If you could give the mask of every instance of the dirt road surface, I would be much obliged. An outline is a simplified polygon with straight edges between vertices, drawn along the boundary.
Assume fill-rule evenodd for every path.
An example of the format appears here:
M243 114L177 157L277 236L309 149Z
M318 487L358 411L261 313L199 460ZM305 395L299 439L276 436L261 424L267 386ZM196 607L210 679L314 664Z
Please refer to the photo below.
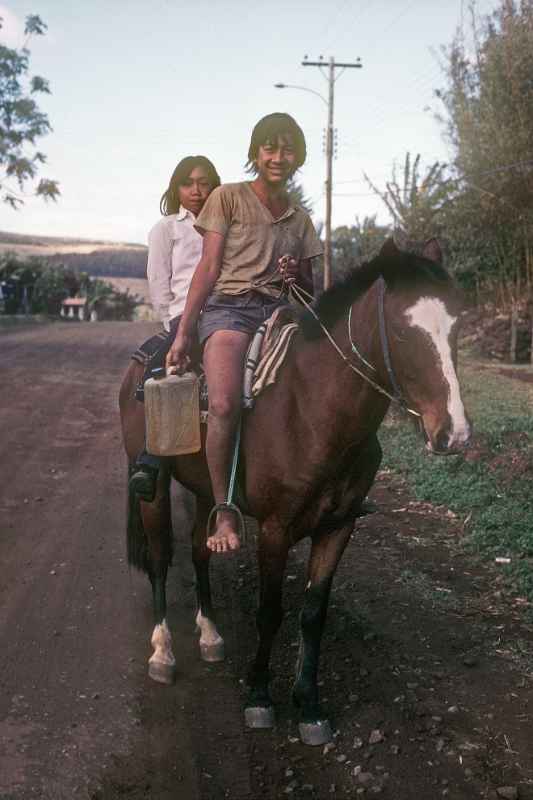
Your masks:
M287 570L285 606L287 613L275 652L273 692L277 705L277 727L269 732L249 732L242 727L243 677L255 643L253 612L257 582L253 547L213 564L215 594L228 657L224 664L208 665L199 661L194 626L194 592L183 504L190 509L190 499L176 498L174 517L177 554L169 579L170 621L179 668L175 687L152 684L146 673L152 619L150 591L145 577L129 570L125 560L125 460L122 454L116 397L130 351L154 330L150 324L65 324L15 327L0 334L2 392L0 403L0 800L46 799L124 800L273 800L279 798L382 797L397 800L533 798L533 638L524 601L502 586L499 565L479 563L462 552L462 522L441 509L414 502L403 485L382 472L373 494L381 511L361 521L337 574L323 647L322 692L336 733L334 746L312 749L300 745L289 696L296 654L298 606L305 580L306 544L294 550Z

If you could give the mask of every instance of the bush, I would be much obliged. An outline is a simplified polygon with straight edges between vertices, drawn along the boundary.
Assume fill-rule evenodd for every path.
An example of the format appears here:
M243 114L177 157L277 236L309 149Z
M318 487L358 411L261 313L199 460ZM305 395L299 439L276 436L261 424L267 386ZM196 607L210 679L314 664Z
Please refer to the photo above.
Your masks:
M44 313L52 315L59 315L63 299L79 295L87 297L89 309L97 309L99 319L130 321L133 317L135 309L141 302L137 296L117 289L109 283L97 278L92 278L85 273L78 273L69 267L62 264L50 265L46 260L35 257L22 258L10 253L0 256L0 280L4 285L4 293L8 296L4 302L4 313L10 314L23 313Z

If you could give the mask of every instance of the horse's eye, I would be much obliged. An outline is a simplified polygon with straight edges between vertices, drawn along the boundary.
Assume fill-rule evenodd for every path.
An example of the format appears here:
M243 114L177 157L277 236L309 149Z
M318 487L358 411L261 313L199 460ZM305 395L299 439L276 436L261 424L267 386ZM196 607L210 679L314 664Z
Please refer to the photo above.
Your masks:
M408 330L401 328L393 330L393 334L394 336L397 341L404 342L407 340L407 331Z

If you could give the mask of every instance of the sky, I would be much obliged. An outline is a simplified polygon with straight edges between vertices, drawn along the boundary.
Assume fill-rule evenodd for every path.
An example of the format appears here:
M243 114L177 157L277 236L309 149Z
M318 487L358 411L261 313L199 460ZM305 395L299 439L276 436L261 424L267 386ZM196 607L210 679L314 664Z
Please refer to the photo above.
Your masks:
M48 159L40 174L60 181L61 197L53 204L28 196L22 211L0 206L0 230L31 234L145 243L148 231L159 217L159 200L179 159L190 154L206 154L215 164L224 183L247 179L244 169L251 131L258 118L277 110L292 113L305 132L309 157L297 177L313 206L314 223L323 221L325 210L324 185L326 166L323 141L327 110L321 98L300 89L275 89L276 82L302 86L327 97L327 82L320 69L301 65L304 56L350 62L360 57L363 69L347 69L335 83L334 121L338 144L333 169L333 226L352 224L357 216L377 214L380 222L388 222L388 212L364 180L365 172L380 189L391 176L393 163L402 164L407 151L421 154L424 165L453 157L434 114L441 109L433 91L445 84L438 53L451 42L461 20L467 18L467 0L270 0L266 4L245 0L92 0L0 0L0 15L4 20L0 43L16 48L24 45L23 25L27 14L38 14L48 26L47 35L30 39L30 72L49 79L52 95L38 95L40 107L47 113L54 131L38 142ZM498 0L476 0L479 13L489 13Z

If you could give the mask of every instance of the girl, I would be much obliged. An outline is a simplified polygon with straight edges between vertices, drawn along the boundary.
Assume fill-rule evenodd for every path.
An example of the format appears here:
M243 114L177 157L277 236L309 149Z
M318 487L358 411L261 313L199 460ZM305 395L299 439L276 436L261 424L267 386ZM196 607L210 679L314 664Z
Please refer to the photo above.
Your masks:
M169 184L160 201L160 209L163 216L150 231L147 272L150 294L153 307L170 336L174 337L185 305L188 289L202 250L202 238L193 226L212 189L220 185L220 179L214 166L205 156L187 156L179 162L172 175ZM154 500L159 462L159 458L150 455L144 451L137 460L137 469L130 478L130 489L147 502Z

